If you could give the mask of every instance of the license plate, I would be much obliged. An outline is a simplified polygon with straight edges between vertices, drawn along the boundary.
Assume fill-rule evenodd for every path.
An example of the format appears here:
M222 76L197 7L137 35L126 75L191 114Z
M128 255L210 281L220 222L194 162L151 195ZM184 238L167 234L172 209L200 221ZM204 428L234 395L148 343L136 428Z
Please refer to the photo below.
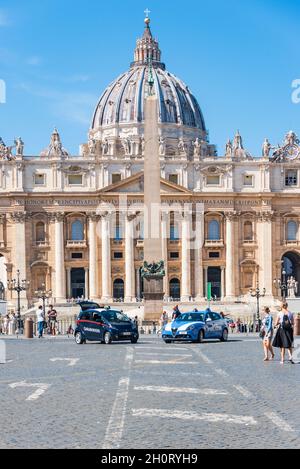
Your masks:
M131 332L123 332L122 335L125 336L131 336Z
M180 335L187 335L187 332L180 332Z

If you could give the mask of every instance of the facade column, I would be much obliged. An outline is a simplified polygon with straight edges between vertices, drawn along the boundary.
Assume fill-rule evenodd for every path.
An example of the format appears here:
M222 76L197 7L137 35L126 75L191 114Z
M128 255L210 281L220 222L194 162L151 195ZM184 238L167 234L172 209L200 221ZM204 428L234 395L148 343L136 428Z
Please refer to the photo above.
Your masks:
M259 235L258 243L259 247L260 272L259 279L259 284L260 288L266 288L266 297L273 297L273 265L272 261L273 257L272 252L272 212L263 212L260 217L258 225L259 225L258 235Z
M168 225L169 213L166 212L162 214L162 259L164 262L165 272L165 276L163 280L164 295L165 297L169 297L169 289L168 268Z
M64 213L59 213L55 215L55 294L56 302L65 301L66 297L66 287L64 249Z
M203 256L204 234L204 214L197 214L196 227L195 234L196 238L195 253L195 270L194 274L195 278L195 290L196 302L200 302L204 300L204 290L203 286L204 282L203 273Z
M141 282L140 273L140 269L136 269L136 295L138 299L141 299Z
M223 266L221 266L221 299L223 300L225 296L225 267Z
M135 284L134 271L135 273L134 264L134 246L133 241L134 243L133 222L135 216L126 216L125 219L125 298L124 302L132 302L135 297Z
M208 293L207 289L208 279L208 266L205 266L204 269L204 275L205 291L204 289L205 293L205 298L207 298Z
M111 275L111 251L110 228L110 220L108 216L103 216L102 219L102 302L109 302L112 300Z
M99 217L93 214L89 216L89 288L89 298L94 300L98 297L97 292L98 294L97 287L97 279L98 275L97 268L97 244L96 225Z
M90 299L90 293L89 276L89 268L85 268L85 299Z
M186 302L190 301L191 295L191 267L190 244L190 219L188 216L184 216L182 220L182 240L181 238L182 246L182 274L181 297L181 301Z
M25 231L26 225L26 212L20 212L12 214L12 219L14 223L15 235L15 255L14 264L15 272L12 273L14 277L18 269L20 272L20 279L27 279L26 264L26 251L27 253L26 244L26 235ZM27 296L26 291L22 291L20 295L22 305L24 305ZM17 298L16 292L13 292L12 297Z
M234 212L226 214L226 263L226 300L233 300L235 295L234 268L234 253L235 249L234 230L234 223L233 221L235 213Z
M66 270L67 280L67 296L68 298L72 298L73 294L72 296L71 285L71 268L67 268Z

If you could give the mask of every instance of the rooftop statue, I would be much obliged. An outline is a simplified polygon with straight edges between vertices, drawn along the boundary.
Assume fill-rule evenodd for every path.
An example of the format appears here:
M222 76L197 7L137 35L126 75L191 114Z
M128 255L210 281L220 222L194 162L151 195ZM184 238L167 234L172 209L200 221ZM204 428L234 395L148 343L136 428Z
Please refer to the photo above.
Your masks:
M50 144L49 145L46 149L41 152L40 156L43 157L64 157L69 156L69 153L63 148L60 136L57 129L55 128L51 136Z

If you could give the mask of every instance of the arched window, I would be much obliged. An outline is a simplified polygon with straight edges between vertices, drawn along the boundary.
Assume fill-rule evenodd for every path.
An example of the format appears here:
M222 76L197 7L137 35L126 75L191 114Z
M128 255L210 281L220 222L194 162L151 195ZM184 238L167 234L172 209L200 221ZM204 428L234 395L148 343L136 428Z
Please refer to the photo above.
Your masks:
M71 240L74 241L83 241L84 239L84 228L83 223L79 220L77 220L73 222L71 226Z
M220 225L219 221L215 220L211 220L208 225L208 240L215 241L220 240Z
M253 226L252 222L248 221L244 223L244 240L247 241L253 241Z
M174 300L180 300L181 296L181 292L180 283L179 279L175 278L171 280L169 285L170 291L170 297Z
M35 238L37 242L43 242L46 240L46 236L45 225L43 222L39 222L36 224L35 233Z
M119 300L123 300L124 298L124 281L121 279L116 279L113 284L113 295L114 299Z
M298 228L298 224L294 221L289 221L287 225L287 240L290 241L295 241L297 240Z

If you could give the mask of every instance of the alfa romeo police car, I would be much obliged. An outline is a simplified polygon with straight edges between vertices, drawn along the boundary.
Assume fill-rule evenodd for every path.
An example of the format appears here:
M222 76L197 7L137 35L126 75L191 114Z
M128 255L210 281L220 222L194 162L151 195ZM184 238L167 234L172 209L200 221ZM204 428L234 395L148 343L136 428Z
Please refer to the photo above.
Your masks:
M87 302L80 302L81 312L78 317L77 322L77 326L75 330L75 340L77 344L83 344L87 341L96 341L107 345L112 343L114 341L131 341L131 343L137 343L139 338L138 330L134 322L133 322L121 311L104 308L96 303L85 301Z
M175 320L165 326L162 332L162 339L168 344L176 341L201 343L206 339L218 339L223 342L228 341L228 323L217 313L213 312L209 309L205 310L207 311L199 312L183 313Z

